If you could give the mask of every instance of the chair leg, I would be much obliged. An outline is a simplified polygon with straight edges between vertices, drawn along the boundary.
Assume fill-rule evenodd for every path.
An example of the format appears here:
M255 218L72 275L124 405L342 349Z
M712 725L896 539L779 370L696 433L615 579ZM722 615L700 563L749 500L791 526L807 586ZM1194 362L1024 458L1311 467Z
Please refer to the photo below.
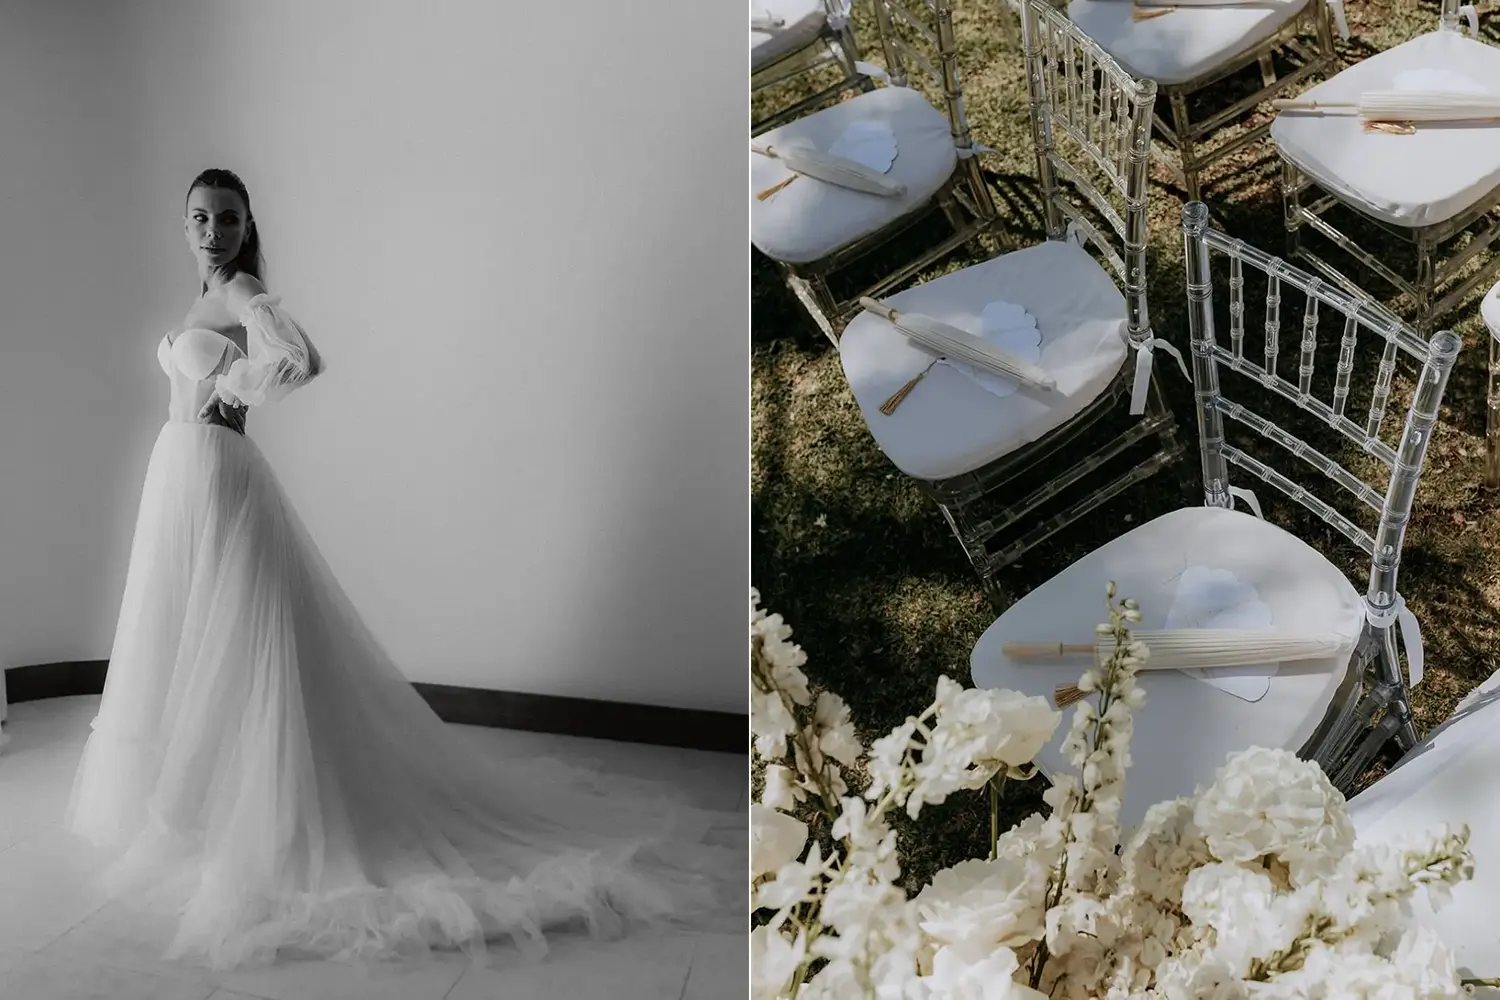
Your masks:
M964 509L958 505L952 505L935 502L940 510L978 577L985 597L998 612L1004 610L996 585L993 579L989 557L982 544L977 547L971 545L968 539L972 533Z
M842 324L838 322L839 313L837 301L824 277L820 275L801 275L789 266L779 264L785 282L832 344L837 350Z
M1261 73L1263 87L1269 87L1275 84L1277 80L1277 76L1271 54L1267 53L1259 58L1259 66Z
M1423 336L1430 335L1436 316L1432 315L1433 297L1435 290L1435 246L1424 237L1420 237L1417 244L1416 289L1416 321L1415 325Z
M1284 223L1286 231L1286 255L1288 260L1295 260L1300 254L1301 204L1300 175L1296 167L1284 160L1281 168Z
M1486 443L1485 484L1490 489L1500 488L1500 341L1493 335L1489 336L1487 383L1487 420Z
M1196 144L1192 136L1186 94L1180 90L1172 92L1169 98L1173 119L1173 129L1178 139L1178 149L1187 197L1189 201L1201 200L1201 188L1199 180L1199 166L1196 159Z

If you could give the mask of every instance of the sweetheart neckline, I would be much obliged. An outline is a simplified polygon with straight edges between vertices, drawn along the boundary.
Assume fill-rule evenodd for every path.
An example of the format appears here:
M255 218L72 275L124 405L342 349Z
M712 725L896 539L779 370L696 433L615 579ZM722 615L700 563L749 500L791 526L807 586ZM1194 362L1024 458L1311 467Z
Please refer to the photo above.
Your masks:
M204 332L216 336L225 341L237 351L242 354L247 354L234 340L215 330L204 327L187 327L177 333L177 337L175 339L169 331L163 338L170 350L175 344L175 340L188 332Z

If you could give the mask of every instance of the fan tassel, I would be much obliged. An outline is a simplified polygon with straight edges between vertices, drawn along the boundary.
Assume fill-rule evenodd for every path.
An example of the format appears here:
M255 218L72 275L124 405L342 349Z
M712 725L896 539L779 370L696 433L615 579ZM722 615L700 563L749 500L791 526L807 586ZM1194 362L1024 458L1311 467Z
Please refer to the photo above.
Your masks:
M1063 709L1075 703L1084 697L1084 692L1075 685L1059 685L1054 692L1054 704L1059 709Z
M909 380L895 393L884 402L879 408L881 413L888 416L893 414L905 399L913 390L919 382L923 380L931 369L940 359L935 359L924 370Z
M799 174L793 173L788 177L775 185L761 191L756 196L758 201L765 201L789 185L796 180Z

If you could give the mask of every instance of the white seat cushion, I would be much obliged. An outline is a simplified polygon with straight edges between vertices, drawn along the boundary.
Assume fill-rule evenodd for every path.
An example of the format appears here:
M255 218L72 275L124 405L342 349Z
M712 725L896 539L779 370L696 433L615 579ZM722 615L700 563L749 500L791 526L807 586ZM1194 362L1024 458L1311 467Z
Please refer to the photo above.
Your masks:
M914 89L899 87L883 87L836 104L756 137L757 144L773 146L795 140L805 141L818 150L826 152L853 122L864 120L886 123L896 136L897 154L888 175L906 185L906 194L894 198L857 191L802 177L763 202L751 196L751 242L770 258L791 263L810 263L879 230L928 201L951 176L958 160L947 118ZM787 178L790 174L781 160L750 152L752 192L759 192Z
M1500 127L1419 126L1415 135L1367 133L1354 115L1283 113L1274 122L1270 133L1282 156L1340 199L1374 217L1402 227L1416 228L1441 223L1472 207L1500 183ZM1364 91L1397 89L1397 77L1424 70L1459 75L1491 92L1500 92L1500 50L1454 32L1431 32L1356 63L1302 95L1307 100L1354 102Z
M764 13L784 23L774 31L750 30L750 56L752 73L778 60L809 45L818 37L827 19L827 9L821 0L755 0L751 5L751 14Z
M1011 689L1050 699L1057 685L1075 683L1088 666L1087 658L1012 662L1001 651L1006 642L1090 642L1095 624L1106 621L1105 586L1116 580L1120 596L1139 601L1144 629L1162 629L1175 597L1176 578L1190 565L1227 570L1256 589L1260 599L1270 606L1273 625L1277 630L1338 632L1347 638L1338 657L1281 664L1264 697L1252 703L1177 670L1144 671L1140 676L1147 700L1136 715L1121 823L1135 827L1153 803L1187 795L1211 780L1229 753L1255 746L1296 750L1310 738L1335 694L1364 624L1363 600L1346 577L1323 556L1287 531L1247 514L1213 507L1182 508L1154 519L1092 552L1014 604L984 633L971 654L972 679L978 687ZM1046 774L1072 769L1059 749L1072 720L1069 710L1054 739L1036 758Z
M1305 8L1309 0L1272 0L1247 6L1178 8L1165 15L1139 21L1133 20L1130 0L1073 0L1068 7L1069 17L1132 75L1165 84L1183 84L1223 65L1271 37Z
M1088 253L1071 242L1051 241L1000 256L908 289L885 299L894 309L922 314L972 332L985 306L994 300L1019 304L1035 317L1042 338L1039 365L1059 383L1052 393L1024 388L1001 398L947 364L937 364L890 416L878 411L881 404L932 360L931 354L918 347L885 320L865 312L850 321L838 345L846 378L877 444L900 470L919 479L938 480L973 471L1039 438L1074 417L1107 388L1128 355L1125 299L1109 274Z
M1494 931L1494 901L1500 893L1500 774L1494 764L1500 757L1500 708L1492 676L1478 698L1467 699L1452 719L1422 741L1393 771L1348 802L1359 843L1390 843L1406 836L1428 833L1445 824L1470 826L1470 845L1476 860L1474 880L1455 887L1451 904L1434 915L1420 892L1413 908L1417 919L1432 928L1454 952L1459 965L1475 970L1474 975L1492 975L1500 966L1500 938Z

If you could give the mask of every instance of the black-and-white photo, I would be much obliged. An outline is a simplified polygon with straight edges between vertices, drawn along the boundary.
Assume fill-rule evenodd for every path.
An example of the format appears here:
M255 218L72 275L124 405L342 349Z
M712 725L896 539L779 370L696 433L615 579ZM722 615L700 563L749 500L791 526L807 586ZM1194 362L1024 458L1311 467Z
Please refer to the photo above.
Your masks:
M0 758L0 996L8 1000L478 1000L491 997L717 1000L746 994L748 785L743 637L747 564L742 157L732 141L744 102L741 36L687 2L663 8L336 0L0 0Z

